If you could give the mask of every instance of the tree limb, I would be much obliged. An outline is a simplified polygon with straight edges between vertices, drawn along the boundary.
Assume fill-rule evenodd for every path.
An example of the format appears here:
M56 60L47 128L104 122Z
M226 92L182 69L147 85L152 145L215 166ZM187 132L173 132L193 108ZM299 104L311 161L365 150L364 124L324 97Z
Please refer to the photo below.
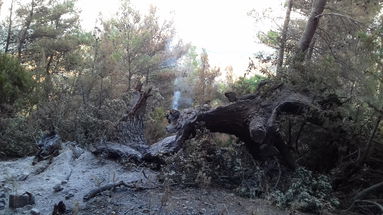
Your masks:
M379 183L378 183L367 188L361 191L353 197L353 201L355 201L361 199L365 196L371 192L381 188L382 186L383 188L383 181Z

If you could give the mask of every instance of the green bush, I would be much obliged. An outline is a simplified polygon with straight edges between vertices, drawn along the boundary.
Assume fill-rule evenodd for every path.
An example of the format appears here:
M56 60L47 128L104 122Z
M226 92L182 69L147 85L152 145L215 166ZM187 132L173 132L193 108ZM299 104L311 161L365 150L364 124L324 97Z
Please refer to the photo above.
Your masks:
M148 118L145 124L145 136L148 142L150 143L154 143L165 137L167 135L168 135L166 131L167 122L166 117L166 112L165 108L161 107L155 107L152 111L148 113Z
M0 54L0 113L5 111L8 112L15 112L24 105L29 100L28 95L31 91L33 87L34 81L32 77L20 64L17 59L9 55L5 54Z
M339 202L337 198L332 195L332 186L328 177L324 175L315 175L310 171L303 168L298 168L292 176L290 185L286 191L277 190L271 193L268 197L268 199L273 201L278 207L285 208L289 208L307 212L318 212L324 209L327 209L339 206Z

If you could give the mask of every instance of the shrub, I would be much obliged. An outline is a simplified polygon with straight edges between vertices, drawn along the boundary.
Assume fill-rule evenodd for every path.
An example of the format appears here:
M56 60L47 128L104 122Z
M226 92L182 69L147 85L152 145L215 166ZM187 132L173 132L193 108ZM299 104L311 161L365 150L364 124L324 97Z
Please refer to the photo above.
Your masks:
M310 171L303 168L298 168L291 177L291 183L286 191L277 190L271 193L268 197L268 199L273 201L278 207L285 208L289 208L307 212L318 212L324 209L327 209L335 207L339 205L339 201L336 197L332 196L332 186L328 177L324 175L320 175L316 176Z
M35 143L36 142L35 137L41 135L41 132L36 127L33 122L23 117L13 117L11 118L6 118L0 119L0 158L21 157L35 153L37 149Z
M9 55L5 54L0 54L0 112L10 112L14 113L20 108L29 100L28 95L31 92L34 82L31 75L27 72L25 70L15 58Z
M258 75L255 75L249 78L241 77L234 83L232 87L235 92L239 95L242 95L254 93L259 83L264 79L266 79L262 76Z

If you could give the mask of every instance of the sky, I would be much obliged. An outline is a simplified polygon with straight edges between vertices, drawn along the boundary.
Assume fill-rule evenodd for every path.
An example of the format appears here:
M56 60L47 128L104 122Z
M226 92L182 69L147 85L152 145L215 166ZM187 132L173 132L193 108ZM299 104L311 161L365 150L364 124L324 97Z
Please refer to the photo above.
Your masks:
M272 23L266 21L256 24L254 19L247 14L254 8L259 14L270 7L276 16L284 15L283 8L284 0L131 0L133 6L145 13L151 4L158 8L159 16L164 19L172 19L177 33L177 37L186 43L190 43L200 49L205 48L208 54L211 66L218 66L222 69L230 65L234 68L234 72L239 75L245 71L248 65L248 58L261 49L266 49L256 42L256 32L270 28ZM97 16L101 10L103 17L111 17L119 7L119 0L96 1L94 0L79 0L78 6L82 9L83 18L82 22L84 26L93 27Z
M265 20L255 23L255 19L249 16L247 13L253 9L260 14L265 10L272 8L272 17L284 17L284 0L131 0L133 6L145 14L151 4L158 8L158 14L162 19L173 20L177 34L177 38L196 46L199 50L203 48L207 51L211 65L223 68L230 65L234 68L234 72L239 75L246 70L248 63L248 58L258 51L265 50L265 47L256 42L256 35L257 31L264 31L276 26L272 22ZM77 7L82 11L80 16L83 27L90 30L94 27L96 18L100 12L104 18L112 17L118 9L120 4L120 0L78 0ZM3 0L4 2L1 13L2 18L10 13L8 10L11 0ZM17 0L23 3L31 1L29 0Z

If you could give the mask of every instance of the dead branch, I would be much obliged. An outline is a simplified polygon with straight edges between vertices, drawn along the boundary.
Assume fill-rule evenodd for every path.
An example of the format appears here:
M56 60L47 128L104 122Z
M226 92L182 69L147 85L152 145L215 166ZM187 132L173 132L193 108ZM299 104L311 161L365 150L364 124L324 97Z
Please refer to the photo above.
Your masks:
M379 183L378 183L367 188L361 191L353 197L353 201L359 200L361 199L371 192L381 188L383 187L383 181Z
M101 193L108 190L113 190L116 188L121 186L137 190L141 190L154 189L158 188L157 186L155 187L148 187L138 186L136 183L139 181L130 182L129 184L124 182L125 181L121 181L117 183L108 184L104 186L97 188L96 188L92 190L87 194L83 197L83 201L85 202L96 196Z

